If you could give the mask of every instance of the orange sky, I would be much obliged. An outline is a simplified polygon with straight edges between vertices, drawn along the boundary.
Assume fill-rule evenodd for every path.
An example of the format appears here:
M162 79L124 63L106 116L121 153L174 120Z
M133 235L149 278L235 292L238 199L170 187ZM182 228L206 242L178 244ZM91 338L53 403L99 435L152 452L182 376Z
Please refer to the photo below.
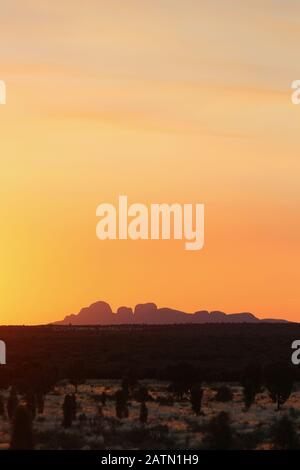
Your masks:
M180 308L191 312L198 309L220 309L227 312L251 311L261 317L277 317L299 321L300 209L299 161L300 149L300 106L291 105L291 81L299 79L300 5L291 0L199 1L153 0L70 1L6 0L1 3L0 53L0 78L7 83L7 106L0 106L1 247L0 252L0 323L31 324L57 320L97 300L106 300L114 309L121 305L134 306L137 302L154 301L159 305ZM205 203L205 249L198 252L184 251L182 241L101 241L96 238L96 206L102 202L117 203L118 194L127 194L130 202Z

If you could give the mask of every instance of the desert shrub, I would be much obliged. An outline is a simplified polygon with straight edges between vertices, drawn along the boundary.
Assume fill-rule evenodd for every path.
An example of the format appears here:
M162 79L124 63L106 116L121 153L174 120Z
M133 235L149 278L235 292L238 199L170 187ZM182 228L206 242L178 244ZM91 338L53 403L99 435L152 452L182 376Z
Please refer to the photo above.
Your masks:
M100 403L104 406L106 405L107 401L109 401L115 398L116 397L112 396L105 392L103 392L99 394L95 393L90 394L90 398L96 402L96 403Z
M282 418L275 423L271 429L271 438L275 449L289 450L294 449L299 449L299 441L296 430L294 422L287 416L283 416Z
M28 391L25 398L26 404L26 406L31 415L32 419L34 420L36 416L36 396L33 391Z
M128 394L127 389L122 388L122 389L117 390L115 394L115 403L116 417L120 419L129 417L129 412L127 400L128 400Z
M217 416L212 418L209 422L204 428L205 434L203 441L204 448L219 450L225 450L233 448L233 431L230 422L228 414L225 412L220 412Z
M257 391L252 381L250 380L245 379L243 389L243 394L245 407L244 411L248 411L255 400L255 398Z
M157 425L152 427L136 426L132 427L123 432L122 437L122 446L125 448L132 448L132 446L136 447L140 449L169 449L174 448L172 438L169 432L168 426L164 425ZM119 446L120 442L120 435L115 436L115 441Z
M291 419L296 419L300 417L300 410L296 409L297 408L290 407L288 411Z
M137 375L134 371L130 370L122 377L121 383L121 387L123 390L128 392L128 394L133 391L134 388L138 386L138 382Z
M19 402L18 397L16 391L14 387L11 387L10 393L7 402L7 411L9 419L12 420L13 418Z
M13 421L12 434L10 448L14 450L32 450L34 447L33 440L32 421L32 417L30 411L24 405L19 405L16 410Z
M154 426L150 429L151 437L156 440L158 440L162 439L165 435L169 433L169 429L167 425L157 425L155 426Z
M71 394L71 408L72 416L72 420L76 420L78 406L76 396L73 392L73 394Z
M140 410L139 419L141 423L146 423L148 419L148 409L145 402L142 402L140 408Z
M38 393L37 391L36 397L37 409L39 414L43 414L44 411L45 397L43 393L39 391Z
M147 387L143 386L140 386L136 392L135 391L134 397L138 402L143 403L141 402L151 401L152 399L151 395L149 393Z
M75 402L72 396L73 395L67 394L64 399L63 406L62 405L63 415L63 425L66 429L67 428L71 426L74 419L75 419L76 413L74 409Z
M258 428L253 431L243 432L244 433L239 433L237 437L237 443L236 447L241 450L252 450L256 449L258 445L262 443L266 439L266 435L263 429Z
M245 407L245 411L249 410L252 404L254 403L256 394L260 392L262 387L262 369L260 365L254 364L249 364L244 370L242 374L241 381L243 388L243 392Z
M0 394L0 416L5 417L5 406L3 397Z
M172 396L167 396L159 395L156 400L159 404L159 406L173 406L174 404L174 400Z
M233 397L233 393L231 389L227 386L223 385L216 389L217 392L214 398L215 401L221 402L225 402L232 401Z
M105 449L105 445L104 439L102 435L97 435L99 436L93 436L87 437L87 443L90 449L93 450L101 450Z
M175 365L169 366L167 370L167 375L172 381L168 388L168 391L172 392L178 400L182 400L184 395L188 393L194 384L195 385L199 380L199 372L192 363L183 363L183 362Z
M61 449L66 450L79 450L84 446L84 442L83 438L77 430L71 431L73 432L56 429L51 430L41 431L36 434L36 440L42 449L47 450Z
M2 367L0 369L0 390L4 390L8 389L11 384L12 380L12 372L10 368L9 369L7 365L2 365Z
M75 393L77 393L79 385L85 383L87 374L85 363L82 360L78 359L68 365L68 373L69 381L75 388Z
M145 441L149 440L150 436L150 430L146 428L144 428L137 426L138 427L133 427L128 431L126 432L126 436L123 437L132 444L138 446L142 445Z
M201 384L196 384L192 386L190 393L190 398L193 412L198 416L200 415L202 400L203 395L203 391L201 387Z
M108 399L107 394L104 390L101 395L101 400L102 406L105 406L106 405L107 397Z

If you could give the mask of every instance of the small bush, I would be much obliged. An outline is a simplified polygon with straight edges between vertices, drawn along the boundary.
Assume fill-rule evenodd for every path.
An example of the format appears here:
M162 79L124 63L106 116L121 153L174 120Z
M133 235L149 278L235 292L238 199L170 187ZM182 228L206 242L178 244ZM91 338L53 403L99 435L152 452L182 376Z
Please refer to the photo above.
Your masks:
M81 449L84 445L84 440L78 431L67 431L55 429L38 432L37 435L37 441L40 445L42 449L47 450L57 449L70 450L77 450Z
M271 436L273 443L275 449L287 450L298 449L299 447L299 441L296 430L294 422L287 416L283 416L282 418L275 423L271 429Z
M159 404L159 406L170 406L170 407L174 406L174 401L173 397L169 396L165 396L161 395L163 396L158 396L156 400Z
M216 417L212 418L208 424L204 428L206 432L203 442L205 448L216 450L227 450L233 448L233 431L230 422L228 414L225 412L220 412Z
M19 405L16 410L13 421L11 442L10 447L14 450L31 450L34 448L33 439L32 420L32 416L28 409L24 405Z
M233 397L233 393L231 389L227 386L226 387L225 385L218 388L217 387L217 392L214 398L215 400L216 401L221 402L225 402L232 401Z
M238 434L237 441L238 443L237 448L243 450L252 450L256 449L258 445L264 442L266 436L264 430L258 428L253 431L240 433Z

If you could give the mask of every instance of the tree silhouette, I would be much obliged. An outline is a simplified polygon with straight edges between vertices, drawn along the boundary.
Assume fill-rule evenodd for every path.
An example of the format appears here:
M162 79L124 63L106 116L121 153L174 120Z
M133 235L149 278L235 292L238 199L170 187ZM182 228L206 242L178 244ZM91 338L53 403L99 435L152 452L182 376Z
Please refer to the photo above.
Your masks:
M271 398L273 402L277 404L277 412L289 397L292 391L294 378L293 375L293 371L290 366L284 363L279 363L268 365L265 369L265 384L269 392Z
M190 396L192 407L193 412L198 416L200 415L202 400L203 395L203 391L201 387L201 386L200 382L199 384L196 384L191 387Z
M32 421L30 413L26 407L22 405L19 405L16 410L13 422L12 436L11 441L10 448L14 450L30 450L34 449L33 440Z
M146 423L148 418L148 409L145 402L143 401L141 404L140 408L140 412L139 419L141 423Z
M77 412L77 403L76 396L73 392L71 395L71 400L70 400L72 408L72 420L76 420Z
M8 367L7 365L1 365L0 372L0 390L4 390L8 389L11 382L11 371Z
M12 420L13 418L19 402L18 397L16 391L14 387L11 387L10 393L7 402L7 411L9 419Z
M223 450L227 450L232 448L233 444L233 432L230 423L228 414L225 412L221 412L216 416L211 419L209 423L205 426L206 434L203 440L204 445L209 449Z
M245 411L249 410L252 404L254 403L256 394L260 392L262 387L262 369L260 365L256 364L250 364L244 369L241 380L241 383L243 387L243 391L245 407Z
M136 375L134 371L132 370L128 370L123 376L121 382L121 387L123 391L124 395L126 395L126 400L128 400L130 395L132 394L134 389L138 386L138 380Z
M40 391L38 391L36 395L36 397L37 409L39 414L43 414L44 410L44 406L45 400L44 394Z
M66 428L70 427L72 424L72 423L74 416L74 408L73 401L71 395L67 394L68 395L65 395L63 406L63 426Z
M120 419L128 417L129 413L127 401L128 397L127 391L122 388L122 389L117 390L115 395L116 405L116 416Z
M5 417L5 409L4 400L2 396L0 394L0 416Z
M283 416L280 420L275 423L271 431L271 434L274 445L274 449L288 450L299 449L299 441L295 425L287 416Z
M81 384L85 383L86 377L86 369L83 361L81 360L75 360L69 367L69 380L72 385L74 385L76 394L78 391L78 385Z
M152 399L151 395L150 395L146 386L140 386L135 395L136 400L141 403L144 402L148 401Z
M105 391L103 391L101 395L101 400L102 406L105 406L106 404L107 399L107 395Z
M169 391L173 392L179 400L183 399L184 394L186 394L191 390L192 386L198 382L198 375L199 377L198 371L192 364L188 363L179 363L175 365L168 367L167 372L168 377L172 380L172 382L169 387Z
M224 385L219 387L218 387L216 391L217 391L216 395L214 398L215 401L222 402L227 402L232 400L233 398L233 393L231 389L228 386Z
M34 420L36 415L36 398L35 394L31 391L26 394L26 406L31 415L32 420Z

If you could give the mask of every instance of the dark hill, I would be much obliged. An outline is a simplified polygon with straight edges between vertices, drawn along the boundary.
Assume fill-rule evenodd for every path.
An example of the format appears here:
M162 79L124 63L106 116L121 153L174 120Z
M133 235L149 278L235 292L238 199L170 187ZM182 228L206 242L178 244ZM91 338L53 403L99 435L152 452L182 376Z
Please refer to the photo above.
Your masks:
M79 313L66 316L64 320L55 322L56 325L105 325L136 324L147 324L160 325L164 324L211 323L249 323L272 322L286 322L285 320L265 319L261 320L252 314L247 312L231 314L225 314L224 312L216 311L211 312L205 311L198 311L192 314L178 310L167 308L158 308L155 303L137 304L133 312L132 308L126 307L120 307L115 314L108 303L101 301L92 304L88 307L82 308Z

